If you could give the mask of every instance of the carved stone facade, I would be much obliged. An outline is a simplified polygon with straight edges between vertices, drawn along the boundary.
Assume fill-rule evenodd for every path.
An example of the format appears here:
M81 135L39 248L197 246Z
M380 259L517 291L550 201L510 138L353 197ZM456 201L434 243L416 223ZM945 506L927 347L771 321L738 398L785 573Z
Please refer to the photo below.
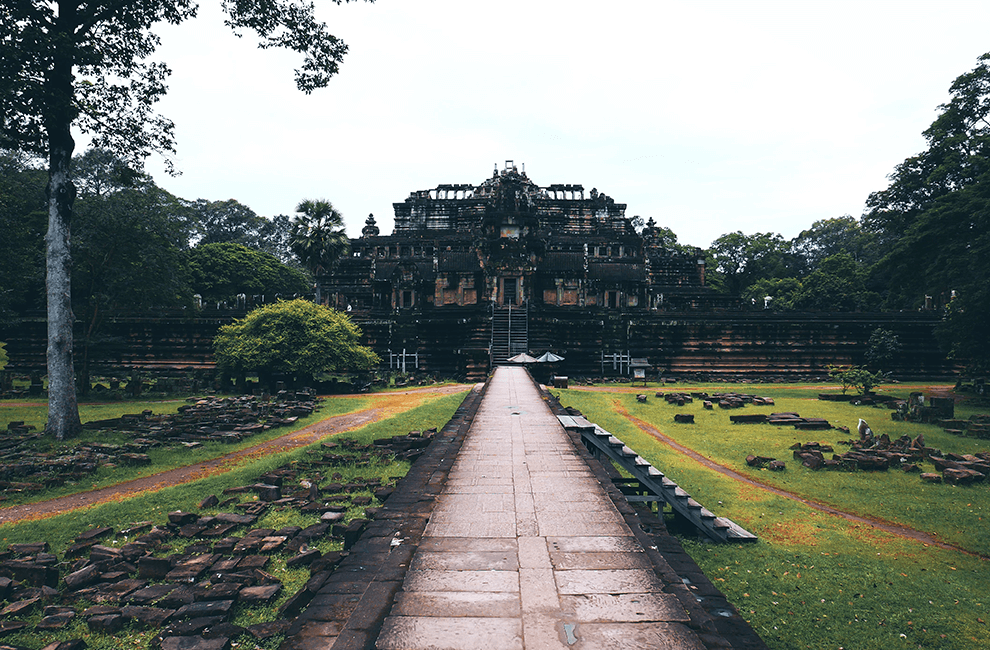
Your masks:
M534 309L543 306L646 311L662 309L709 308L719 301L704 285L704 262L701 251L664 250L650 226L638 234L625 215L626 206L593 189L587 193L581 185L538 186L512 165L478 185L440 185L433 189L414 192L403 202L394 204L395 226L392 235L381 236L370 216L360 238L351 241L352 257L342 261L332 277L322 279L332 305L364 315L409 311L426 312L453 307L527 306Z

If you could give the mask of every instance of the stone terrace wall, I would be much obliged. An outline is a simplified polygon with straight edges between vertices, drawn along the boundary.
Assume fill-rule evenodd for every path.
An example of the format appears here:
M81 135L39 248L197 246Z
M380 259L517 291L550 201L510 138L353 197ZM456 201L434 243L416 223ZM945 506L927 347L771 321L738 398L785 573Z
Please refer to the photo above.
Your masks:
M601 354L629 352L633 357L646 358L651 365L651 376L662 370L665 376L679 375L751 378L771 375L789 378L827 374L827 365L863 364L869 335L878 327L889 329L898 336L903 348L892 374L899 378L943 378L955 374L956 368L939 349L933 333L938 319L929 314L911 313L791 313L781 314L768 312L658 313L647 316L605 313L580 315L561 310L542 310L530 314L530 349L536 353L550 350L565 357L558 374L577 376L597 376L602 374ZM614 374L608 364L605 375Z
M661 369L665 376L728 378L753 378L774 376L794 379L827 374L827 365L862 364L870 333L879 326L896 332L904 348L892 372L900 379L947 378L957 370L939 349L933 334L938 318L926 313L859 313L683 312L629 313L545 307L529 311L529 349L537 355L549 350L566 357L555 372L571 376L601 376L601 353L626 353L649 360L653 379ZM382 356L388 369L388 351L420 354L419 372L478 380L488 374L489 312L483 308L458 308L374 318L351 314L364 331L364 341ZM94 372L129 369L166 374L213 367L212 340L218 328L243 312L217 312L202 318L120 318L104 327L105 339L95 351ZM0 342L6 340L11 372L45 372L45 321L39 318L0 333ZM605 375L616 375L608 365Z

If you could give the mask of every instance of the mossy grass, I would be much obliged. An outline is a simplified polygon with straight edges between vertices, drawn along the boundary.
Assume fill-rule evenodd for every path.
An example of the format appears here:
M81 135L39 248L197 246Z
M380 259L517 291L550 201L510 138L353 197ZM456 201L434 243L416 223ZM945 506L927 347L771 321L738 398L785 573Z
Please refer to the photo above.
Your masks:
M766 425L733 425L727 415L742 412L795 411L853 427L862 416L876 432L896 437L924 432L927 444L949 451L990 448L987 442L956 438L933 426L890 421L890 410L819 401L815 392L803 396L787 386L771 393L763 387L748 386L746 392L775 397L775 407L746 406L742 411L704 410L699 402L676 408L650 394L647 404L637 403L634 394L560 390L562 404L578 408L591 420L610 431L679 484L706 507L757 534L761 540L751 545L715 545L691 538L684 540L685 548L773 649L830 648L880 649L913 647L964 649L989 646L987 581L990 577L990 563L973 555L926 545L815 510L802 503L722 475L647 435L622 414L624 410L650 423L677 442L744 475L849 512L870 514L923 530L976 553L987 554L985 536L990 491L986 484L967 487L922 484L917 476L896 470L880 473L814 472L788 461L788 469L780 474L748 468L743 460L749 452L791 460L790 444L815 440L830 442L855 437L835 431L803 431ZM674 412L695 413L695 425L673 423Z
M6 493L2 506L31 503L110 486L177 468L209 460L248 448L291 433L328 418L366 409L371 405L371 397L355 398L327 398L321 404L319 410L298 420L290 426L273 428L248 437L236 443L204 441L201 447L190 449L180 445L167 444L147 450L151 463L144 466L102 465L95 472L80 479L36 492ZM78 445L92 443L120 445L131 441L132 437L117 432L85 429L81 435L70 440L59 441L47 436L31 441L30 445L36 452L56 455L70 453ZM151 410L155 415L172 413L187 400L171 400L164 402L132 402L120 404L86 405L79 406L83 422L120 417L125 414ZM16 407L0 405L0 423L22 420L28 425L40 421L39 430L44 428L45 406Z
M132 498L105 503L48 518L0 525L0 548L15 543L24 543L47 540L55 553L61 553L79 533L94 526L110 526L118 529L136 521L150 520L163 522L168 512L176 510L195 511L200 501L209 494L220 494L226 488L249 484L258 476L292 461L304 459L309 451L318 450L320 442L288 452L261 457L225 472L194 481L141 494ZM390 418L372 423L350 432L339 434L367 444L375 439L405 434L412 430L423 430L433 427L442 427L450 418L464 397L463 393L443 396L425 396L422 405ZM371 468L337 468L346 479L360 476L375 478ZM379 477L402 476L408 469L408 463L398 462L381 471Z
M222 474L140 495L120 502L106 503L41 520L25 521L0 526L0 548L10 544L47 540L55 553L62 555L75 537L93 526L109 526L118 531L137 521L166 522L168 512L179 510L198 513L198 503L209 494L221 495L224 489L254 483L260 475L296 462L304 462L311 454L320 452L320 442L296 450L261 458ZM408 411L338 436L350 438L362 443L434 427L441 428L452 416L464 397L462 393L442 396L425 396L423 404ZM8 635L3 641L35 650L56 640L83 638L91 650L111 650L119 648L147 648L156 631L130 627L114 635L91 633L78 615L69 626L59 632L41 635L33 632ZM288 568L284 554L274 554L266 570L282 582L283 588L278 598L266 606L250 608L235 604L232 621L241 626L276 620L278 608L309 579L309 571L304 568ZM410 465L407 461L373 462L366 466L347 465L331 468L342 476L337 481L350 482L362 478L387 480L405 475ZM294 525L304 527L319 521L318 515L304 513L291 508L271 508L264 513L253 527L278 529ZM263 641L243 638L238 641L246 647L275 650L283 640L280 636ZM193 541L174 538L155 553L163 555L179 552ZM314 543L321 552L340 550L340 542L327 537ZM351 505L345 516L345 521L364 515L364 507ZM123 545L129 540L117 534L101 541L109 545ZM25 619L35 624L40 618L40 611ZM353 493L374 497L370 491ZM331 481L333 477L325 476L320 484ZM86 603L77 603L76 608L80 612ZM349 454L337 448L334 453Z

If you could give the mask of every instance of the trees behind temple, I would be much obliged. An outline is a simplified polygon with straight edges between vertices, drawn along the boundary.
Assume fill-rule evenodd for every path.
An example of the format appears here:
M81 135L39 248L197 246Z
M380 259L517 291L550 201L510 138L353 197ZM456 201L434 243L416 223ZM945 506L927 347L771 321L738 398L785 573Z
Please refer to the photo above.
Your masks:
M78 194L75 202L72 237L74 290L72 307L77 318L85 322L111 312L190 306L196 293L206 302L232 302L238 294L305 294L311 290L311 280L288 250L288 217L263 218L237 201L182 200L157 186L150 176L133 170L125 161L104 150L91 149L74 158ZM35 161L12 152L0 152L0 229L9 243L0 262L0 323L10 323L28 310L43 308L45 199L45 173Z
M849 216L817 221L792 240L787 240L777 233L760 233L746 235L739 231L724 235L715 240L707 252L709 284L723 292L738 295L756 307L777 310L851 311L868 311L881 309L881 297L871 279L870 271L878 256L872 234L865 231L859 221Z
M754 304L772 309L807 309L829 311L913 310L931 308L942 310L945 319L935 333L957 358L968 360L973 371L990 369L990 228L990 53L980 56L974 69L958 77L950 87L950 100L939 107L939 115L923 133L929 148L899 164L890 177L890 186L869 196L862 221L847 216L820 221L789 242L772 233L730 233L717 239L707 253L712 284L741 295Z

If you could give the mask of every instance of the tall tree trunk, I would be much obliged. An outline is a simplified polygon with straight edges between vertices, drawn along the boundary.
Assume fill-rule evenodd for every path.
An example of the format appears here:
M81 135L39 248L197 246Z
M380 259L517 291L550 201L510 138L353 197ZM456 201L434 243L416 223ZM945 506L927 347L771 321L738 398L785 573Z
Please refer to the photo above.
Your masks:
M47 310L48 336L47 359L49 401L46 433L60 440L77 435L81 430L74 380L73 357L73 320L70 289L71 261L69 241L71 213L76 191L70 176L70 165L75 143L69 130L74 114L72 103L73 86L72 56L57 57L46 81L49 102L46 126L49 142L49 181L47 190L49 203L49 227L46 235L47 257ZM61 20L71 18L59 15Z

